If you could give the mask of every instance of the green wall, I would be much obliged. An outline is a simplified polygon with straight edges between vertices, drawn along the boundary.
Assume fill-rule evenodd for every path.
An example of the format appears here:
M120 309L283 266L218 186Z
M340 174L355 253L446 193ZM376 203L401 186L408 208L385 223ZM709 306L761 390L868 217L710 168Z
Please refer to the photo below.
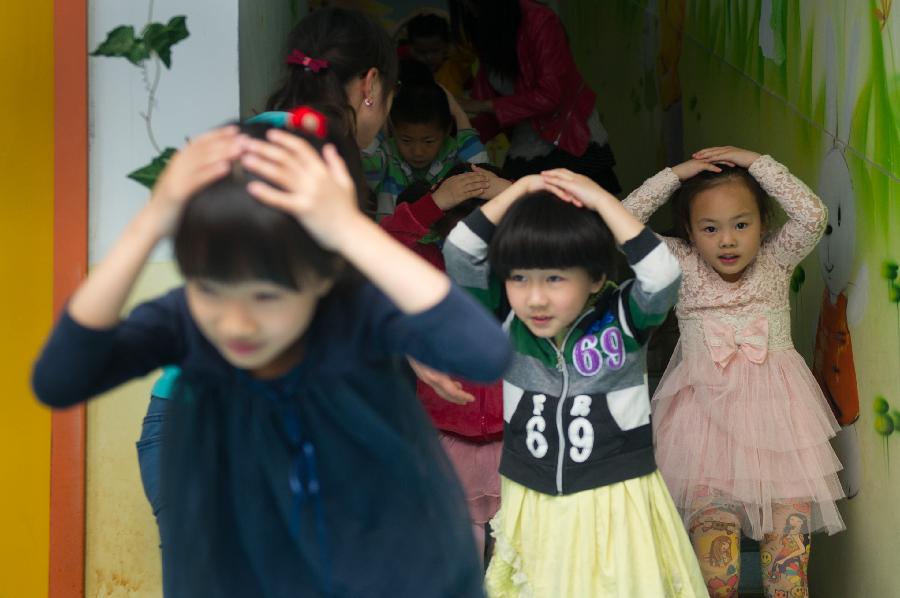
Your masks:
M794 339L798 350L812 363L820 305L845 295L860 407L859 421L843 435L860 452L856 467L851 453L845 459L858 476L859 495L840 505L848 530L832 537L815 536L810 571L811 595L818 597L900 596L896 557L900 552L900 285L896 264L900 257L900 17L887 0L565 0L560 7L578 62L597 91L599 107L610 134L624 188L631 189L665 165L675 163L682 149L688 152L710 145L739 145L773 155L818 192L829 205L834 231L802 265L803 279L793 297ZM826 284L825 266L832 270Z

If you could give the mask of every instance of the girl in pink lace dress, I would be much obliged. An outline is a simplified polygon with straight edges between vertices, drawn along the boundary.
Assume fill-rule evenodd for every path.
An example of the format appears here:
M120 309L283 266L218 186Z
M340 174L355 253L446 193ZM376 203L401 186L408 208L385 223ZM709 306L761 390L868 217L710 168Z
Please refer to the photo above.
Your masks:
M768 597L779 591L793 597L807 597L806 572L812 531L825 530L832 534L844 528L834 501L843 495L836 473L841 467L828 442L838 426L810 370L791 344L788 282L796 265L812 251L826 227L827 209L816 195L773 158L729 146L695 152L694 159L656 174L624 200L625 206L644 222L681 187L675 208L687 239L664 239L682 265L683 281L676 309L681 337L653 400L653 420L658 464L686 523L711 596L737 596L741 532L761 541L761 558ZM788 216L787 222L776 230L770 227L768 196L776 199ZM802 549L790 551L791 568L783 566L785 546Z

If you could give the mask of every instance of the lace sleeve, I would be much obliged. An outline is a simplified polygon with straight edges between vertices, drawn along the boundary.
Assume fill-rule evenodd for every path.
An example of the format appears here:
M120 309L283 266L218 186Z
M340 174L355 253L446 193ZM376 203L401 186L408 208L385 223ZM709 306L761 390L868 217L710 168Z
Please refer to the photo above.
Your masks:
M828 215L827 208L815 193L801 181L790 173L788 169L768 155L763 155L751 164L749 171L757 180L766 192L778 202L790 219L769 239L768 244L778 262L789 268L795 266L812 251L820 239L826 227Z
M623 205L629 212L643 223L646 224L650 218L671 196L680 186L680 180L670 168L666 168L647 180L623 201ZM691 246L682 239L667 237L655 233L658 238L665 243L680 262L691 252Z
M660 208L680 186L680 182L677 176L670 168L666 168L648 179L637 189L630 194L623 202L623 206L633 215L645 224L656 210Z

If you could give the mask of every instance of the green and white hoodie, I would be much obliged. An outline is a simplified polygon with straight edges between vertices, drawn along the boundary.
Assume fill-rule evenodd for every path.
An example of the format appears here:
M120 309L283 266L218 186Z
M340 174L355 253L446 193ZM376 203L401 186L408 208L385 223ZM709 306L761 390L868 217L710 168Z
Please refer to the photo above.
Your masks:
M636 276L619 287L609 283L592 300L568 330L559 348L552 340L535 336L511 311L504 324L515 350L513 361L503 378L504 443L500 474L531 489L549 494L570 494L642 476L655 471L646 366L646 344L652 329L663 322L677 298L681 272L677 260L648 228L621 247ZM458 285L483 291L488 289L491 276L487 258L488 245L496 227L477 209L451 232L443 248L447 272Z

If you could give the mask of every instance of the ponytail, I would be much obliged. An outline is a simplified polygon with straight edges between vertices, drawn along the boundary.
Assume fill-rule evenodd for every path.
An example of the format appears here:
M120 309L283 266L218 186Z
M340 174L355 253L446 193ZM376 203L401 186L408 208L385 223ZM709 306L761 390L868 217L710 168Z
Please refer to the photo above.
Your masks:
M377 68L381 78L383 100L397 83L397 60L394 45L387 33L376 23L359 11L339 8L327 8L315 11L301 20L290 33L284 54L286 58L286 73L281 85L268 99L266 109L272 111L288 111L300 105L314 106L328 116L338 127L337 132L355 138L355 113L347 98L346 87L354 78L363 78L371 68Z

